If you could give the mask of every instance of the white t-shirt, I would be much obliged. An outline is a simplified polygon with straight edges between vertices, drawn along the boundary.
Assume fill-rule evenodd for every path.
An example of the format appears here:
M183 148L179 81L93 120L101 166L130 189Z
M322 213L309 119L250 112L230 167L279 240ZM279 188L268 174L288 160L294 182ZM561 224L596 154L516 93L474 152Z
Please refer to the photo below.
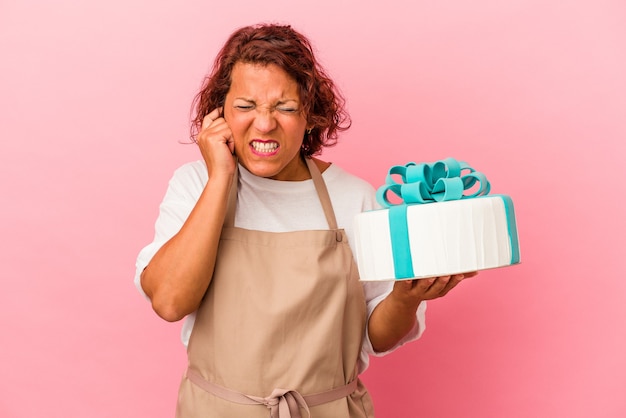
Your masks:
M275 232L286 232L298 230L328 229L328 224L312 180L298 181L279 181L255 176L239 164L240 179L235 217L235 226L247 229ZM202 160L186 164L175 171L160 207L159 215L155 225L155 236L153 242L140 251L136 264L135 285L142 294L147 297L141 287L140 280L141 273L161 246L178 232L196 203L208 180L206 165ZM351 247L354 254L353 217L358 213L377 208L374 191L371 185L363 180L346 172L335 164L331 164L322 174L329 193L339 228L345 229ZM360 357L359 371L363 372L369 364L369 355L383 356L404 344L420 337L425 328L426 301L418 307L416 326L392 349L383 353L374 352L368 335L365 336ZM391 291L394 282L362 282L366 298L368 319L374 309ZM181 333L183 344L187 345L195 319L195 313L186 316Z

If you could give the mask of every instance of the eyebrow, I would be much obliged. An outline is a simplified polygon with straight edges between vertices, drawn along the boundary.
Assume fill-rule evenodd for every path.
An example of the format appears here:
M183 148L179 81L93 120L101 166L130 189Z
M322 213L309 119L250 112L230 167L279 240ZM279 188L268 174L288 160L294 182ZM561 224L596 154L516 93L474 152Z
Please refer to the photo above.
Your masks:
M277 101L276 100L276 105L284 104L290 102L294 102L299 103L299 99L289 98L284 98ZM241 100L252 103L257 103L254 99L242 97L236 97L232 100Z

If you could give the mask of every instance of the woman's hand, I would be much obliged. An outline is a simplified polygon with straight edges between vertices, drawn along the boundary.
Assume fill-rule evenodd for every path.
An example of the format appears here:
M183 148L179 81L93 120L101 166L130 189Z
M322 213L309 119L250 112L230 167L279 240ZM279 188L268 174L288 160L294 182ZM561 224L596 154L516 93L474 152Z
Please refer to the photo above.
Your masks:
M392 348L407 335L415 325L417 308L421 302L444 296L464 279L476 276L478 272L472 272L456 275L419 279L396 281L392 291L374 310L369 320L368 327L368 332L373 348L378 352L385 352Z
M224 118L221 116L222 108L216 108L204 117L201 130L197 137L197 142L204 160L207 166L209 178L222 174L231 175L235 172L235 155L234 141L231 130Z
M435 299L444 296L464 279L476 276L478 272L470 272L468 273L422 279L404 280L395 282L393 290L389 296L394 300L394 302L415 310L421 301Z

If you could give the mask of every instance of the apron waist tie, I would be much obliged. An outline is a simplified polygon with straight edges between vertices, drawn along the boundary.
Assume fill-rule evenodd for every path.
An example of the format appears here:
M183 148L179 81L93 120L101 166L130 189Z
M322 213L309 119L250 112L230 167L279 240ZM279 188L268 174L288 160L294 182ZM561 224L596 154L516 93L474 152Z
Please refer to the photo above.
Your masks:
M358 379L355 379L346 385L316 394L304 396L294 390L283 389L275 388L267 398L248 395L223 387L208 381L204 378L195 370L188 368L185 376L193 383L205 391L225 400L235 403L247 405L264 405L270 409L271 418L301 418L300 407L306 411L309 418L311 416L309 408L343 398L353 393L357 387Z

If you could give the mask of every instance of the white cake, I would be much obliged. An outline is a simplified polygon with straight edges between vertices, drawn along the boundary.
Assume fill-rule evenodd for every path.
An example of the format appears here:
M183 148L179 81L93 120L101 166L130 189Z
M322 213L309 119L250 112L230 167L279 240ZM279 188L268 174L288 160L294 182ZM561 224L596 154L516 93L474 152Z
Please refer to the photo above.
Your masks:
M394 236L394 245L392 241L392 234L397 235L397 227L390 227L389 213L393 208L365 212L355 216L356 257L361 279L365 281L375 281L433 277L501 267L519 263L520 259L516 223L512 200L506 195L488 195L473 198L421 204L402 205L406 210L406 231L409 235L404 239ZM395 264L392 244L397 250L405 253L404 261L397 253Z

